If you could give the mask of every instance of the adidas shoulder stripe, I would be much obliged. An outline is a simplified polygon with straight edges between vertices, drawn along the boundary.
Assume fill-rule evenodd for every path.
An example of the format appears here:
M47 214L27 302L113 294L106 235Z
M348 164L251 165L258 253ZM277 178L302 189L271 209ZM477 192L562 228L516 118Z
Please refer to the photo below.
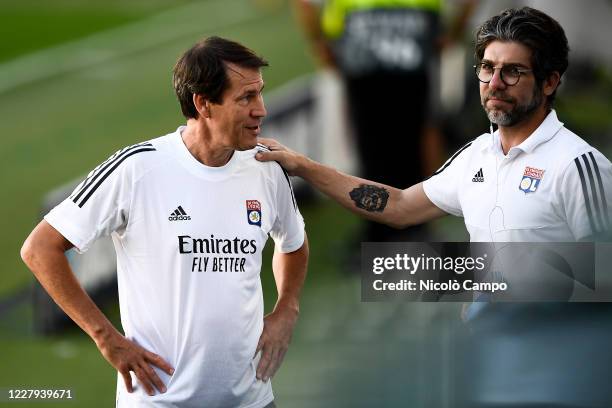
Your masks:
M604 232L609 231L611 227L607 208L607 202L603 184L598 166L593 153L589 152L575 158L574 161L579 175L587 213L589 219L589 223L593 234L598 234Z
M145 142L123 148L112 155L105 161L90 172L83 182L79 184L70 197L72 201L80 207L84 205L109 175L119 167L121 163L131 156L138 153L157 150L149 143Z
M470 141L464 145L452 155L442 167L432 174L429 178L441 173L443 171L465 150L469 147L470 147L473 141Z

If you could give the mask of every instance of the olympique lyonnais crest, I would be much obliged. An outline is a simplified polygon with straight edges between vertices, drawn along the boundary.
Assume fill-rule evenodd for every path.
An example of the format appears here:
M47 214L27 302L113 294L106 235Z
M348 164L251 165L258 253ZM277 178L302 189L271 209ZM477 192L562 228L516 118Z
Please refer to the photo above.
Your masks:
M526 166L521 182L520 181L519 189L525 193L530 193L536 191L540 183L543 176L545 170L543 170Z
M246 200L247 218L249 224L254 225L261 226L261 205L259 201L255 200Z

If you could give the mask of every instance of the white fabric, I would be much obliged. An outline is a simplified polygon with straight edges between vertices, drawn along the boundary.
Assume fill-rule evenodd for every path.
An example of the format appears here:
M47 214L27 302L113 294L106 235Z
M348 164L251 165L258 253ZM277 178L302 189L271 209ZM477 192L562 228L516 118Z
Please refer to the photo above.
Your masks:
M598 151L572 132L567 130L552 111L538 128L521 144L512 148L504 156L498 131L478 137L464 150L443 166L439 172L424 182L423 186L426 194L433 203L444 211L459 216L463 216L472 241L491 242L571 242L610 230L612 207L612 166L609 160ZM520 187L527 167L543 172L534 191L522 191ZM482 168L482 181L475 177ZM583 188L579 167L582 171L585 183Z
M118 378L117 405L121 407L263 407L273 400L271 384L255 380L255 370L258 360L253 358L258 340L263 328L263 300L260 278L261 256L268 234L273 238L278 249L284 253L298 250L304 243L304 222L295 204L289 182L277 162L261 163L254 159L255 150L235 152L227 165L215 168L204 166L191 155L182 140L180 127L176 132L150 141L150 145L117 152L109 163L125 158L115 169L103 163L89 175L96 183L80 185L71 196L46 215L45 219L83 253L99 236L111 234L117 254L118 285L122 324L127 337L162 357L176 369L172 378L157 368L157 373L167 386L168 392L149 397L140 386L131 394L126 392L122 378ZM257 200L260 208L248 222L247 200ZM75 199L84 185L87 192L94 190L89 199L82 203L86 193ZM140 152L126 158L128 152L147 148L154 150ZM171 217L180 207L187 215ZM104 175L105 179L95 188Z

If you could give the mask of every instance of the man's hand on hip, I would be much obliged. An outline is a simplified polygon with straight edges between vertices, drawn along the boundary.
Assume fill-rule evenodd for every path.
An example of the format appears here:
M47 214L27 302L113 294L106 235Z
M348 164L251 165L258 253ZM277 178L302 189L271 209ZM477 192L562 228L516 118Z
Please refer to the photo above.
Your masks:
M291 340L293 329L297 320L297 312L289 308L277 308L271 313L264 317L264 327L256 351L256 355L261 349L261 357L256 372L256 376L258 380L266 381L274 375L280 366L283 360Z
M174 369L163 359L158 355L148 351L137 344L127 339L118 332L111 334L105 339L97 342L98 348L106 360L122 375L128 392L133 392L132 378L129 371L133 371L144 388L148 395L155 395L155 388L162 393L166 392L166 387L151 366L154 365L170 375L174 374Z

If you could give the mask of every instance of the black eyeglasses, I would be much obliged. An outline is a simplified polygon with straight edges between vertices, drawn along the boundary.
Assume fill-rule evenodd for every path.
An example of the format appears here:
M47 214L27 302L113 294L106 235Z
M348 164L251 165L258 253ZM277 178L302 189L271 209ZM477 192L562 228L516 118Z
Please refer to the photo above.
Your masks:
M531 69L520 68L515 65L507 65L499 67L496 67L489 63L483 62L474 66L477 77L480 82L488 83L492 80L495 70L499 69L502 82L508 86L516 85L519 81L522 74L534 71Z

